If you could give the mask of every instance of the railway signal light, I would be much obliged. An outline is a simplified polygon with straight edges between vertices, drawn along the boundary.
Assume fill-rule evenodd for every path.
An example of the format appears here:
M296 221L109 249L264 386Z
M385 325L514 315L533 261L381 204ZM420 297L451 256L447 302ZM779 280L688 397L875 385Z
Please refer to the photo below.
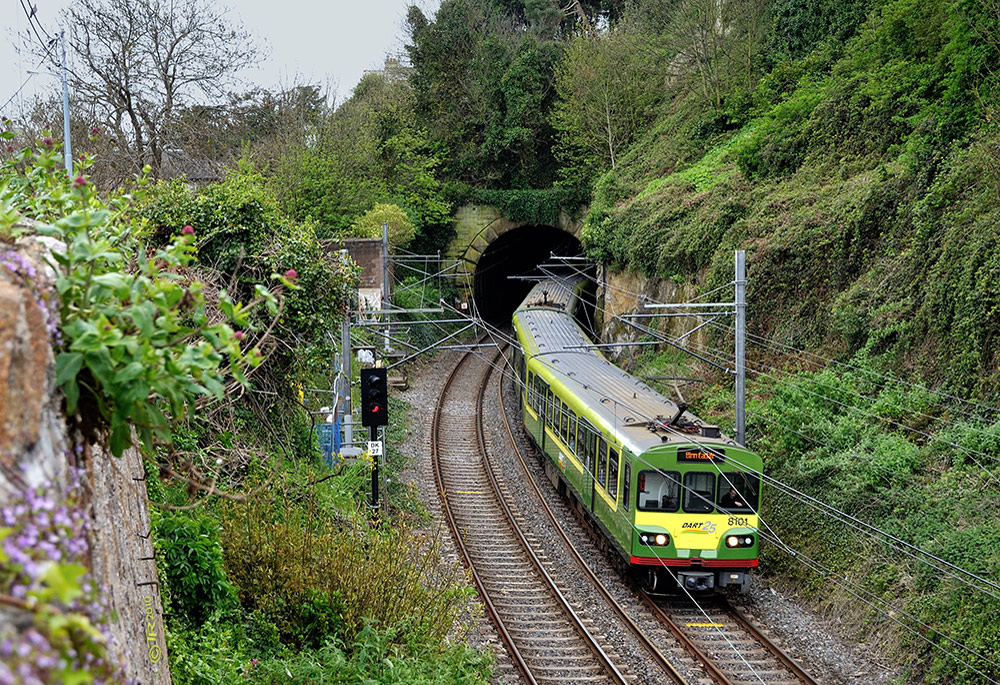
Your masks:
M378 426L384 426L388 424L388 403L386 369L382 368L361 369L361 383L362 425L370 428Z

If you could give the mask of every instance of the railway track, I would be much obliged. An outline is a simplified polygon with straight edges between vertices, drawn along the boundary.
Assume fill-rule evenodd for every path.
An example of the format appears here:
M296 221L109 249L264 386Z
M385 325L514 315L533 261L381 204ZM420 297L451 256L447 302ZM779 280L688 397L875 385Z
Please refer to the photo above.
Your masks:
M492 471L482 419L483 399L500 352L490 363L467 353L450 374L435 409L431 437L433 467L445 517L482 598L487 613L505 645L512 664L526 682L599 683L627 683L635 679L622 660L584 617L586 606L575 609L533 548L532 535L523 531L504 494L505 486ZM782 685L789 683L816 683L797 664L720 597L693 603L687 597L655 597L639 592L649 611L664 629L658 637L649 637L622 609L590 568L547 504L553 490L540 490L516 442L505 411L502 417L514 451L537 502L551 520L551 530L574 556L579 568L620 619L635 641L663 671L662 682L687 683L658 647L674 647L664 635L667 629L715 682L722 684L764 683ZM546 539L544 547L551 547L552 539Z
M704 670L712 680L723 685L750 683L763 683L778 685L797 683L816 685L816 681L779 647L751 623L722 597L712 597L695 603L683 596L669 599L651 596L636 587L637 592L652 613ZM663 668L668 677L674 682L685 682L652 641L609 595L576 548L579 536L568 536L547 500L551 499L551 489L546 488L547 495L542 493L514 437L514 431L506 413L501 387L499 402L505 426L526 480L534 490L556 533L571 552L578 564L591 578L637 639ZM593 538L595 533L582 520Z
M718 683L737 685L763 683L769 685L816 684L815 680L790 657L722 597L697 598L696 602L685 596L653 596L643 592L644 601L661 622L671 630L689 652L704 665L710 676Z
M481 417L482 401L492 365L469 354L459 362L446 383L434 414L432 430L432 457L437 485L447 520L487 610L519 673L530 683L629 683L629 679L615 663L621 661L603 647L560 591L528 543L499 492L499 486L489 467Z

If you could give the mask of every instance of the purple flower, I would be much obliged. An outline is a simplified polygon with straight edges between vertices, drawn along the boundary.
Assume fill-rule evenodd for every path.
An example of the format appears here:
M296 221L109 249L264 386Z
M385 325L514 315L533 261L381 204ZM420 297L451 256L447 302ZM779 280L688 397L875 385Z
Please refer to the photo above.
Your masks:
M285 278L290 281L296 279L298 275L296 269L290 269L285 272Z
M85 187L88 183L86 179L82 176L77 176L74 180L73 184L74 188L80 188Z
M49 148L53 146L53 140L50 136L46 136L41 139L42 145L48 148Z
M244 336L244 332L241 330L237 330L235 331L234 332L234 336L236 340L240 341L242 340Z
M182 235L193 235L194 231L193 227L189 224L183 227L181 231Z

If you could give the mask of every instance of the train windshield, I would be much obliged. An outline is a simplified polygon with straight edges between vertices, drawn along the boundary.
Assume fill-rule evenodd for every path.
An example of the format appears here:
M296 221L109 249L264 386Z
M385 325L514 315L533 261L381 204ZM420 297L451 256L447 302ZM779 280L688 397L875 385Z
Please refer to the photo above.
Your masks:
M715 493L715 474L705 472L687 472L684 477L684 497L683 506L685 512L698 513L708 513L713 511L713 504Z
M718 506L721 511L733 513L753 513L757 511L759 498L759 479L756 475L736 472L726 472L719 475Z
M648 511L666 511L673 512L678 510L680 498L680 473L669 471L665 472L645 470L639 472L638 481L637 506L639 510Z

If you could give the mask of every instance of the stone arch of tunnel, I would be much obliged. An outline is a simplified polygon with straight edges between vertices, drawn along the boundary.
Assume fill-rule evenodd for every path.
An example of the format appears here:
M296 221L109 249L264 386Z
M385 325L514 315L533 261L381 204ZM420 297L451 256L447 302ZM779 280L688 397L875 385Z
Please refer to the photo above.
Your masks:
M491 324L502 326L509 324L514 311L534 285L534 281L511 277L537 278L543 275L538 265L555 263L551 255L573 257L583 256L584 252L581 242L575 235L555 227L543 225L526 225L508 230L493 240L486 248L476 262L473 279L473 297L480 316ZM588 329L592 329L593 305L583 309L581 323ZM593 304L596 287L591 287L585 301ZM563 268L569 274L573 268Z

